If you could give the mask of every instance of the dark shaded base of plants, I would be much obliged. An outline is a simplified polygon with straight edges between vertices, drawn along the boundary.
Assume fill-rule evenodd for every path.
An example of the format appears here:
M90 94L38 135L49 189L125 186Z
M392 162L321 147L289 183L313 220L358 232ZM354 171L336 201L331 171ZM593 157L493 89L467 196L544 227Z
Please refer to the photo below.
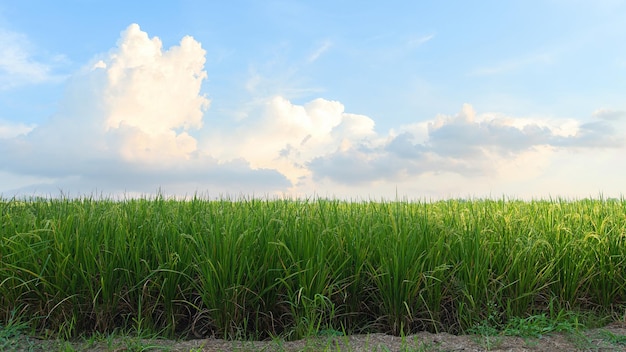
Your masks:
M351 311L347 307L319 295L313 299L299 297L300 302L309 301L305 308L294 307L292 303L284 303L265 311L248 307L239 307L233 311L227 311L219 308L207 309L188 303L178 303L169 305L169 313L162 304L143 303L141 316L129 306L119 311L81 313L59 304L56 309L46 316L38 316L26 306L5 314L5 318L0 327L22 322L38 336L70 339L79 336L122 331L140 335L155 335L173 338L191 339L212 337L230 340L263 340L278 337L290 340L311 336L330 336L372 333L383 333L397 335L408 335L423 331L438 333L496 335L500 331L518 332L522 336L537 336L556 331L568 332L574 328L582 328L588 325L599 326L624 317L626 306L616 306L609 309L591 308L571 310L569 304L550 300L543 306L536 306L524 316L508 316L506 312L507 301L483 305L472 311L464 310L465 316L460 316L453 300L438 309L412 310L405 306L407 310L398 315L385 315L382 307L374 302L362 302L360 311Z

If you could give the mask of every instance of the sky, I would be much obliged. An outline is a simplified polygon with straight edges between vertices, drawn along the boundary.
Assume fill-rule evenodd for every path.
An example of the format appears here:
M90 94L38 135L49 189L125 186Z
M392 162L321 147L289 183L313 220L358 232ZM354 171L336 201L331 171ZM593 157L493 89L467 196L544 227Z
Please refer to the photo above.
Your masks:
M17 196L150 195L229 197L328 197L353 199L548 198L623 197L626 187L626 0L338 1L235 0L231 1L172 0L160 2L80 0L0 2L0 195L4 198Z

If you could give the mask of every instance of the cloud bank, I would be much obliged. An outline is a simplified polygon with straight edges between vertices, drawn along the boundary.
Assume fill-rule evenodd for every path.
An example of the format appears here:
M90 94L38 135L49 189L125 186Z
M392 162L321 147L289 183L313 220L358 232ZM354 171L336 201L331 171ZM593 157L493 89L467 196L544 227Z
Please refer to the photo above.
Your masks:
M499 113L477 113L470 104L463 105L458 113L418 119L414 123L386 131L377 131L374 118L349 112L341 102L319 98L298 105L281 96L256 99L245 107L246 111L228 127L211 121L210 100L200 92L208 75L204 68L207 53L193 37L185 36L178 45L164 49L159 37L151 37L134 24L123 31L115 47L69 78L65 96L56 114L39 126L0 122L0 172L13 186L1 190L5 195L15 193L88 193L92 192L141 194L154 192L158 189L177 194L209 193L216 194L318 194L392 197L399 188L414 197L437 197L515 192L523 194L539 191L559 194L568 191L558 185L580 185L557 180L568 176L564 172L575 172L577 160L591 160L597 169L600 183L589 182L591 189L601 189L606 169L624 154L623 136L626 113L620 110L598 109L585 121L569 119L514 117ZM325 44L313 54L314 59L330 47ZM605 160L601 163L596 156L601 150Z
M465 104L460 112L453 116L440 115L433 120L405 127L394 133L389 134L382 143L360 143L353 147L315 158L308 164L316 179L327 178L339 183L352 182L367 182L384 180L399 181L424 174L452 173L471 178L496 176L503 163L517 162L534 155L538 158L567 149L619 148L623 146L621 137L610 125L602 122L593 122L580 124L573 121L561 121L549 123L540 121L515 119L507 117L488 114L478 117L471 105Z

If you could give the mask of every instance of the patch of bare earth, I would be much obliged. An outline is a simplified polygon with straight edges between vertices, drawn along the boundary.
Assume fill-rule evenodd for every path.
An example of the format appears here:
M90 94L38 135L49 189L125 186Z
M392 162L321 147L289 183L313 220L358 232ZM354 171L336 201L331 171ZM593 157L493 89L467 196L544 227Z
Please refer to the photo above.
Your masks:
M402 338L383 334L376 334L330 337L319 337L287 342L283 341L228 341L217 339L206 339L183 341L161 340L134 340L126 341L122 338L106 342L99 342L95 344L72 343L71 347L77 351L113 351L117 352L141 350L162 351L224 352L247 351L283 351L287 352L304 351L385 351L401 351L405 352L416 351L462 351L466 352L489 351L506 351L510 352L537 351L626 351L626 323L616 323L600 329L593 329L577 334L554 333L538 338L528 338L505 336L477 336L469 335L457 336L445 333L435 334L424 332ZM49 352L58 350L58 342L29 339L14 347L13 351L44 351Z

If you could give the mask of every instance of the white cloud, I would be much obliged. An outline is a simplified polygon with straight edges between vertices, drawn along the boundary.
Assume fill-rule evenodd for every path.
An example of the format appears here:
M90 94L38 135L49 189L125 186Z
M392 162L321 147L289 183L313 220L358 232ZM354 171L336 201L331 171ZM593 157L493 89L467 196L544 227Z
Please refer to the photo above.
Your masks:
M30 125L8 121L4 121L0 119L0 139L4 139L13 138L18 136L27 134L33 130L37 126L32 124Z
M196 149L196 140L185 131L201 127L203 114L209 104L209 100L199 94L202 82L208 76L203 69L205 61L205 52L199 43L189 36L182 39L179 45L175 46L164 52L159 37L150 38L135 23L122 33L117 49L110 53L108 59L94 66L94 70L104 70L107 76L106 85L103 90L103 100L108 109L104 123L106 132L114 132L118 137L123 157L128 160L137 160L160 159L165 155L174 158L182 157L187 159ZM176 132L180 128L184 132Z
M307 63L312 63L316 61L320 56L329 50L332 46L332 42L328 40L324 41L311 53L307 59Z
M326 154L374 136L374 122L366 116L346 113L341 103L322 99L316 99L303 105L297 105L282 97L278 96L268 100L263 107L244 122L233 132L221 131L211 136L207 148L219 158L226 159L241 157L249 161L252 167L276 169L295 184L311 175L305 163L317 156Z
M13 88L19 86L59 80L64 77L52 73L54 61L62 61L62 57L52 57L46 63L35 57L35 48L26 35L0 28L0 60L0 90Z
M603 120L615 120L626 119L626 111L607 109L599 109L595 111L594 111L592 115L595 118Z
M407 46L410 48L416 48L420 46L433 39L435 36L434 34L430 34L428 35L420 36L416 36L412 38L410 38L407 42Z
M209 104L208 99L200 94L200 87L207 74L203 69L206 53L192 37L184 37L179 44L163 51L161 42L157 37L151 38L134 23L123 31L116 47L102 59L73 76L69 81L64 99L60 105L60 109L47 125L38 126L23 142L35 145L45 143L78 159L99 156L103 153L130 162L165 164L180 159L189 159L197 150L196 141L188 132L201 127L203 115Z

